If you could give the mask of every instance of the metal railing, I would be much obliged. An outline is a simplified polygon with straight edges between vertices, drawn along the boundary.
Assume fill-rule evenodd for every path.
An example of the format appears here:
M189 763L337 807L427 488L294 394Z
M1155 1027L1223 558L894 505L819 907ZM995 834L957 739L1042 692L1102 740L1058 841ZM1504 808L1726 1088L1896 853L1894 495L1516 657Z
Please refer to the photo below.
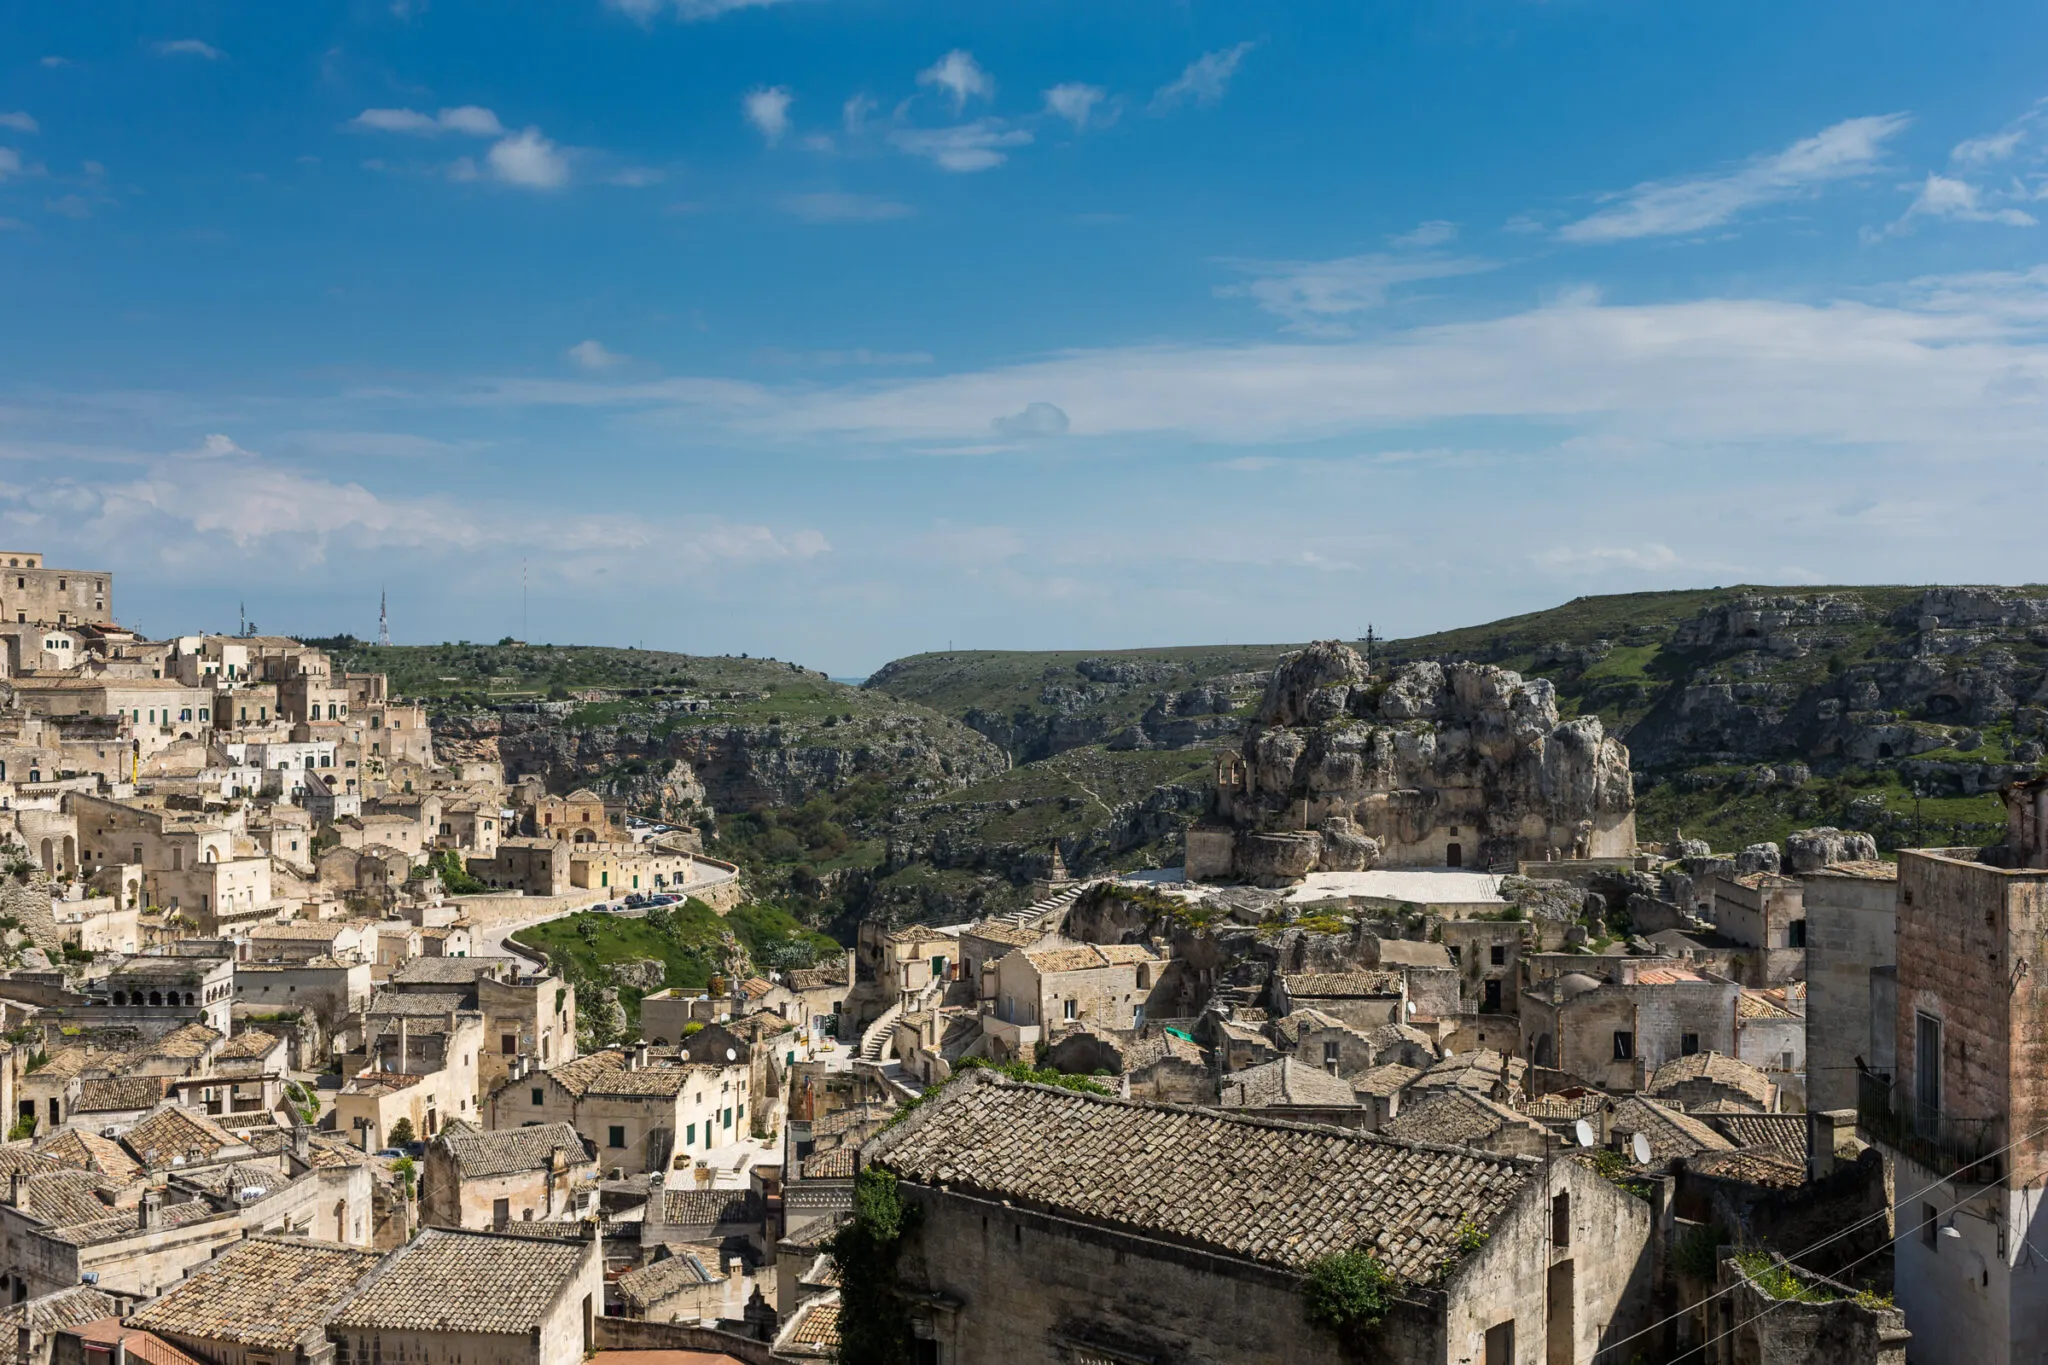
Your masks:
M1858 1074L1858 1124L1870 1137L1940 1176L1957 1175L1967 1183L1994 1184L2004 1179L2007 1120L2002 1116L1966 1116L1919 1111L1891 1078L1881 1073L1865 1071Z

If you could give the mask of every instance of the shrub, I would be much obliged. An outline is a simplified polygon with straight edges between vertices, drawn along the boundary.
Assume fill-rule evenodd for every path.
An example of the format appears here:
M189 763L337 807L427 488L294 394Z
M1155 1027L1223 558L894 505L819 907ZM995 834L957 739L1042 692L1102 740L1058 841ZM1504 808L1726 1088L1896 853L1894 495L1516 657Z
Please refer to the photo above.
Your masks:
M403 1147L414 1140L414 1131L408 1117L401 1116L390 1128L387 1140L387 1147Z
M1302 1292L1308 1320L1354 1345L1382 1320L1392 1307L1394 1279L1372 1253L1360 1248L1323 1257L1309 1266Z

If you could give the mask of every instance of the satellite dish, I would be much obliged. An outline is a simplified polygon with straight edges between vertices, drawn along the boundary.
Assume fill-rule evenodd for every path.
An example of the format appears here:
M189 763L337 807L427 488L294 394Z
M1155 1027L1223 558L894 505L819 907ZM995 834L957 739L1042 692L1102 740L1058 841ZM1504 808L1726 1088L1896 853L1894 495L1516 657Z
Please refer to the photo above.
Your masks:
M1573 1130L1574 1138L1578 1146L1582 1148L1591 1148L1594 1143L1594 1132L1592 1127L1584 1118L1575 1122Z
M1411 1016L1416 1013L1416 1004L1412 1001L1408 1001L1405 1007L1406 1013Z
M736 1061L737 1055L736 1050L730 1047L725 1051L726 1058L729 1062Z
M1646 1136L1639 1132L1633 1135L1631 1147L1633 1156L1638 1165L1648 1165L1652 1158L1651 1146Z

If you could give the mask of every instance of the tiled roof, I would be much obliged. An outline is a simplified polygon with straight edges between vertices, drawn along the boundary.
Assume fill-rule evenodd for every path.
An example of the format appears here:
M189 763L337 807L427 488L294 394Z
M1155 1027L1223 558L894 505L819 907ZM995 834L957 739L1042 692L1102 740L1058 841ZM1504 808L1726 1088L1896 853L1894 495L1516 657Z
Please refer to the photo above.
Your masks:
M1698 972L1686 968L1670 966L1642 968L1636 976L1637 984L1648 985L1698 984L1706 982L1706 978Z
M630 1305L644 1309L685 1289L718 1282L718 1277L712 1275L693 1254L676 1254L618 1277L616 1284L622 1298Z
M1404 940L1380 940L1378 950L1382 967L1424 967L1449 968L1452 964L1449 951L1445 944Z
M12 1365L26 1365L25 1359L16 1353L19 1332L24 1328L41 1338L58 1329L109 1317L118 1313L119 1305L109 1296L90 1286L75 1285L12 1305L0 1312L0 1359Z
M586 1235L586 1223L579 1221L521 1220L512 1220L498 1231L506 1235L559 1240L580 1240Z
M1791 1160L1804 1164L1808 1158L1808 1117L1804 1114L1725 1113L1714 1116L1706 1120L1739 1148L1751 1147L1768 1148Z
M1699 1175L1780 1189L1796 1188L1805 1183L1806 1171L1803 1161L1796 1161L1769 1147L1750 1147L1731 1151L1706 1151L1687 1158L1687 1169Z
M1206 1057L1198 1044L1172 1033L1158 1032L1135 1040L1123 1049L1125 1073L1129 1073L1168 1060L1202 1065L1206 1063Z
M388 989L378 989L373 996L368 1014L416 1017L444 1016L452 1011L461 1011L468 1008L466 995L459 993L425 992L405 992Z
M1631 1097L1617 1106L1612 1122L1613 1131L1620 1134L1643 1133L1650 1145L1653 1163L1661 1165L1679 1157L1689 1158L1702 1151L1728 1150L1734 1145L1704 1121L1644 1098Z
M1559 1120L1576 1119L1592 1113L1611 1098L1601 1092L1589 1089L1576 1096L1569 1096L1559 1093L1546 1094L1532 1098L1522 1110L1530 1117L1541 1120Z
M554 1152L560 1149L569 1165L581 1165L587 1160L582 1140L571 1123L557 1122L517 1128L459 1133L445 1132L434 1140L450 1154L462 1178L471 1179L525 1171L550 1170Z
M1011 924L999 919L989 919L977 923L962 931L961 938L972 937L986 941L1017 947L1028 947L1045 937L1045 931Z
M1263 1108L1279 1106L1309 1106L1356 1107L1358 1102L1351 1083L1291 1056L1238 1071L1223 1078L1220 1090L1220 1104L1226 1108Z
M215 1058L220 1061L255 1060L264 1057L282 1041L277 1036L258 1029L248 1029L232 1037L225 1043Z
M439 984L468 986L479 978L513 966L514 959L502 956L459 957L423 957L414 959L392 973L389 979L393 985Z
M580 1097L586 1093L593 1082L624 1065L624 1060L619 1050L611 1049L580 1056L570 1061L546 1070L542 1074L560 1085L572 1095Z
M168 1107L149 1115L122 1134L123 1143L135 1157L153 1171L171 1167L175 1158L182 1157L187 1161L209 1159L237 1140L205 1116L185 1108Z
M662 1223L695 1226L713 1226L719 1224L756 1222L764 1216L764 1210L758 1198L751 1190L713 1189L666 1189L662 1191L661 1218Z
M1114 966L1160 961L1158 954L1143 945L1085 945L1036 949L1022 949L1025 959L1042 974L1101 969Z
M1761 1070L1736 1058L1710 1051L1678 1058L1658 1068L1644 1088L1645 1094L1660 1095L1684 1083L1703 1080L1736 1090L1756 1101L1760 1109L1767 1103L1771 1087L1769 1080Z
M788 1335L782 1339L783 1344L837 1349L840 1344L839 1322L841 1305L836 1301L816 1303L806 1312Z
M1366 1247L1402 1282L1425 1282L1453 1255L1461 1225L1491 1230L1540 1166L1532 1161L1398 1143L1335 1129L1099 1097L1013 1082L980 1070L957 1080L867 1146L865 1157L913 1180L1059 1210L1068 1215L1294 1270L1328 1253Z
M379 1262L379 1252L294 1238L258 1236L230 1247L126 1319L132 1325L157 1332L229 1343L262 1351L288 1351L311 1333L317 1341L337 1303L349 1296Z
M847 984L845 961L841 958L830 964L792 970L785 975L789 986L792 991L805 991Z
M38 1150L53 1158L96 1171L117 1183L125 1184L140 1177L144 1170L117 1141L83 1129L71 1129L38 1143Z
M1453 1087L1482 1091L1490 1090L1495 1084L1506 1084L1511 1091L1519 1091L1528 1064L1523 1059L1506 1055L1491 1049L1479 1049L1449 1056L1432 1065L1415 1083L1417 1088L1426 1090Z
M1382 1130L1387 1136L1402 1140L1463 1146L1481 1143L1507 1127L1535 1130L1547 1141L1550 1132L1517 1112L1486 1097L1456 1088L1410 1106L1405 1106Z
M250 931L251 940L269 939L287 941L330 941L357 927L348 923L336 921L291 920L280 924L259 924Z
M110 1199L103 1195L101 1177L90 1171L57 1169L25 1177L17 1207L48 1226L56 1227L106 1218L112 1210Z
M188 1023L160 1037L146 1049L146 1056L175 1059L195 1059L204 1055L209 1047L220 1041L223 1035L218 1031L201 1023Z
M335 1327L376 1330L526 1334L539 1326L595 1247L592 1243L571 1243L429 1227L412 1242L390 1254L365 1287L332 1317Z
M79 1246L90 1246L142 1236L138 1212L128 1211L54 1228L48 1234L55 1239ZM233 1214L215 1215L213 1209L202 1200L195 1199L182 1203L167 1205L163 1208L160 1228L175 1228L216 1216L232 1221Z
M101 1359L111 1354L110 1348L117 1343L121 1345L128 1360L146 1365L204 1365L200 1361L151 1333L123 1325L118 1318L108 1317L94 1321L72 1324L67 1329L85 1342L102 1347Z
M174 1183L198 1189L218 1197L234 1198L243 1190L259 1190L266 1196L290 1183L290 1178L276 1166L249 1162L229 1162L177 1172L171 1178Z
M894 1105L862 1104L852 1106L813 1120L811 1126L813 1137L822 1137L843 1133L857 1127L882 1124L893 1118L896 1111Z
M634 1097L670 1098L680 1093L694 1075L700 1074L697 1068L690 1066L650 1066L645 1068L617 1069L603 1072L594 1077L584 1091L586 1095Z
M825 1151L813 1153L802 1161L800 1168L802 1179L852 1179L856 1173L857 1148L853 1146L842 1146Z
M118 1077L94 1079L82 1081L78 1099L73 1106L73 1113L101 1113L123 1111L146 1111L160 1103L164 1097L169 1077L128 1075Z
M1738 995L1737 1004L1738 1017L1745 1019L1797 1020L1802 1016L1771 999L1761 991L1744 990Z
M1424 1073L1418 1069L1395 1063L1387 1063L1358 1073L1347 1079L1355 1094L1384 1098L1403 1090Z
M1404 988L1404 977L1399 971L1358 971L1354 972L1284 974L1282 978L1288 997L1293 1000L1400 996Z

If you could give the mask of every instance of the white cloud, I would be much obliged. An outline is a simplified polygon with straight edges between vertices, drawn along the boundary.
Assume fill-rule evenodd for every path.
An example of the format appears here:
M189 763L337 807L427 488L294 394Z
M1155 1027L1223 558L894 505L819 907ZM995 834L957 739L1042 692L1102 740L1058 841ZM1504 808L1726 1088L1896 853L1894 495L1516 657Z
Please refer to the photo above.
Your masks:
M1455 239L1459 234L1459 227L1457 223L1444 220L1427 220L1419 224L1409 232L1391 238L1391 243L1398 247L1428 248L1440 245Z
M930 159L942 169L953 172L977 172L1001 165L1007 158L1006 148L1030 144L1034 138L1028 130L1006 127L999 119L981 119L967 124L937 129L902 129L890 134L890 143L905 153Z
M1984 202L1982 192L1975 186L1961 180L1930 173L1914 201L1893 228L1893 232L1906 231L1911 220L1922 217L2013 226L2034 226L2038 222L2032 215L2015 207L1995 207Z
M998 416L992 420L991 426L998 436L1014 439L1039 439L1063 436L1069 431L1071 424L1066 412L1054 404L1043 401L1031 401L1016 413Z
M992 78L966 50L955 49L948 52L931 67L919 73L917 79L918 84L939 87L951 96L956 112L962 110L969 98L989 99L993 97L995 86Z
M1982 166L2009 159L2032 138L2048 114L2048 100L2039 101L2029 110L1997 132L1963 141L1951 150L1951 159L1956 165L1969 167Z
M647 188L662 183L666 178L665 172L656 168L628 166L613 172L606 177L606 183L624 188Z
M0 147L0 181L5 181L9 176L19 174L22 168L22 164L18 153L10 148Z
M631 357L610 351L600 342L594 339L587 339L568 348L565 354L575 365L587 371L599 372L615 368L626 363Z
M39 125L36 119L26 111L0 113L0 126L20 132L32 134L39 132Z
M1620 569L1642 572L1665 572L1689 568L1669 546L1654 541L1636 545L1615 546L1555 547L1532 555L1532 562L1539 568L1567 574L1596 573Z
M714 19L732 12L756 8L767 8L784 0L607 0L608 5L643 23L650 23L661 14L670 13L683 22L694 22Z
M505 131L494 112L480 106L460 106L441 110L435 115L406 108L367 108L350 121L348 126L373 131L434 135L445 131L484 137L500 137Z
M537 128L530 127L518 134L506 137L492 146L486 158L490 173L501 182L525 188L554 189L567 182L569 171L567 161L554 144L542 136Z
M865 94L857 94L845 100L842 110L842 120L845 131L851 137L864 134L867 117L877 108L876 100Z
M1871 172L1879 167L1887 142L1908 126L1908 115L1896 114L1844 120L1777 153L1756 158L1731 171L1667 181L1647 182L1611 197L1611 205L1558 230L1557 236L1571 243L1597 243L1693 233L1727 224L1749 209L1808 196L1826 184Z
M71 65L70 59L57 55L46 55L39 59L40 65L49 69L55 69Z
M1205 54L1189 64L1176 80L1160 87L1155 93L1151 105L1152 112L1165 112L1189 101L1202 106L1213 105L1222 99L1243 58L1257 45L1253 42L1242 42L1232 47Z
M449 440L396 431L310 430L286 433L296 447L324 456L381 458L414 460L443 458L470 453L486 448L489 443L478 440Z
M742 100L743 111L748 122L758 130L768 145L773 146L787 133L791 125L789 113L794 97L788 87L778 87L758 88L747 93Z
M159 41L154 46L159 55L183 55L196 56L209 61L221 60L225 54L217 48L199 39L186 39Z
M51 212L70 218L81 220L92 216L92 203L82 195L68 194L50 199L45 202L45 208Z
M1390 289L1399 284L1480 273L1494 268L1493 263L1482 259L1426 255L1403 256L1369 254L1324 261L1225 261L1228 266L1255 277L1246 284L1218 287L1219 297L1250 297L1265 311L1289 320L1287 330L1314 336L1348 336L1349 327L1337 320L1347 315L1385 305Z
M1068 121L1078 130L1086 127L1095 108L1107 98L1107 92L1101 87L1080 83L1062 83L1044 91L1045 106L1049 112Z
M880 222L911 216L914 211L910 206L887 198L829 191L789 195L781 201L783 209L791 215L810 222Z

